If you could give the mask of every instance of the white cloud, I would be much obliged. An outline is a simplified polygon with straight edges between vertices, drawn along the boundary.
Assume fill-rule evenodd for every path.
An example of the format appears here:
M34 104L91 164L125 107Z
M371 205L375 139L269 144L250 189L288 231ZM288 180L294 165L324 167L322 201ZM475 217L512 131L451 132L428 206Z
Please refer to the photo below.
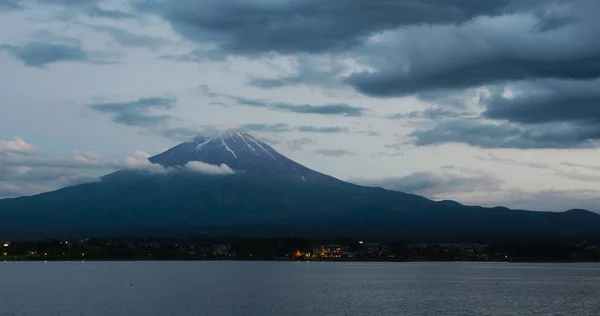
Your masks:
M35 151L36 147L26 142L22 139L20 137L16 137L11 140L0 140L0 152L10 152L25 153L29 153Z
M169 170L157 164L152 164L148 159L151 155L145 152L140 150L136 150L132 156L126 157L123 166L124 169L129 169L140 170L152 173L164 173L169 171Z
M225 164L221 164L220 166L194 161L196 162L190 162L185 165L185 168L192 171L202 173L215 175L226 174L233 174L234 172L230 167Z

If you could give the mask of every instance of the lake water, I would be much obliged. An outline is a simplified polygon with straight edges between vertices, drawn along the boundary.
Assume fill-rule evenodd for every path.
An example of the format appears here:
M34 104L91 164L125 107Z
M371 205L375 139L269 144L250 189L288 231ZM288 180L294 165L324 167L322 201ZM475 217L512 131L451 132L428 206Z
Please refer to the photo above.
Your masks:
M57 316L80 315L96 316L177 315L379 315L600 315L600 264L529 264L507 263L349 263L285 262L204 262L0 262L0 315L34 315Z

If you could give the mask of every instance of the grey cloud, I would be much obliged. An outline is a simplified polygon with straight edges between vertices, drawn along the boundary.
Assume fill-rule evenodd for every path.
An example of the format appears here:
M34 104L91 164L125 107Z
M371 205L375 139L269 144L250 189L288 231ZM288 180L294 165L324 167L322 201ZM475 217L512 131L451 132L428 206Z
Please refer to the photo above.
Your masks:
M597 183L600 182L600 175L586 174L575 172L571 172L559 170L557 172L556 170L556 175L564 177L569 179L587 182Z
M326 133L337 133L346 132L350 129L343 127L325 127L305 126L301 126L297 128L299 132L305 132Z
M241 130L249 131L262 132L284 132L295 131L307 133L336 133L347 132L349 128L337 127L328 127L306 126L302 126L294 127L287 124L280 123L274 124L254 123L250 123L239 126Z
M226 61L228 56L218 51L212 50L201 49L197 48L188 53L175 55L171 54L164 55L160 57L161 59L170 60L181 62L194 62L199 63L213 61Z
M16 185L8 182L0 181L0 199L9 198L20 196L27 195L30 193L21 186Z
M98 157L94 157L88 153L82 152L74 153L73 157L48 158L33 156L0 156L0 162L3 166L10 167L51 168L92 170L97 169L101 170L106 169L116 169L122 167L118 162Z
M492 174L466 170L467 174L462 175L449 173L418 172L402 177L395 177L380 179L352 179L348 181L361 185L381 187L392 190L422 195L431 198L453 196L461 193L482 192L490 192L484 197L465 197L464 202L471 204L482 205L492 207L500 205L504 205L512 208L551 211L564 211L570 209L577 208L600 211L600 195L597 191L585 190L560 190L528 191L516 188L502 189L505 183ZM450 166L444 169L456 169Z
M388 148L392 149L401 150L405 148L406 146L406 144L400 143L396 143L392 144L386 144L385 147Z
M380 179L351 179L350 181L361 185L381 187L386 189L404 192L424 195L428 197L434 197L439 194L444 194L462 192L494 190L500 189L504 182L492 175L484 174L459 175L447 173L421 172L416 172L409 175L401 177L392 177Z
M402 156L405 154L402 152L397 152L393 153L387 152L379 152L377 153L373 153L372 156L384 156L395 157Z
M416 95L417 99L423 102L433 105L446 108L459 109L464 109L468 103L469 99L472 99L480 97L480 93L475 89L467 89L460 92L456 91L452 91L452 93L443 90L425 91L421 92Z
M280 102L274 102L266 100L241 97L223 93L212 92L206 85L199 86L199 88L204 95L211 98L218 98L220 97L234 100L238 104L252 107L297 113L304 114L339 115L344 116L359 117L365 115L368 109L361 107L357 107L346 104L329 104L321 105L299 104Z
M70 11L75 13L80 12L85 14L91 17L97 17L115 19L130 19L135 17L135 15L119 10L108 10L104 9L100 6L101 0L36 0L37 2L42 4L62 6L65 10Z
M499 157L490 153L487 157L476 156L475 158L484 161L488 161L499 162L507 165L520 166L551 171L557 176L569 179L587 182L600 182L600 175L585 174L577 172L565 170L561 168L543 163L532 162ZM596 168L589 166L577 164L562 163L561 165L588 168L586 169L600 171L600 167Z
M74 150L72 157L48 157L28 155L0 155L0 198L14 197L18 196L36 194L53 190L68 186L99 181L99 176L116 169L127 168L132 168L131 163L115 161L101 156L94 152Z
M523 209L558 211L563 211L576 208L579 209L586 209L591 211L600 212L600 195L597 191L585 190L546 190L534 192L513 189L502 195L502 199L494 201L479 201L491 206L496 205L507 205L514 208Z
M550 165L542 163L538 163L534 162L517 160L513 159L505 158L496 156L491 153L489 153L487 157L477 156L473 157L479 160L486 161L490 161L499 162L510 165L524 166L539 169L554 169Z
M530 124L553 122L573 122L579 124L589 124L600 125L600 80L583 82L561 81L549 81L518 85L512 88L515 95L510 98L503 97L503 91L492 90L490 96L483 99L487 109L484 114L485 118L507 120L514 122Z
M437 122L434 128L414 131L410 136L415 137L416 145L429 145L453 142L464 143L474 146L488 148L594 148L600 144L600 93L598 89L600 80L580 81L540 80L532 82L523 82L502 87L495 87L489 90L487 94L481 96L481 102L486 107L481 117L495 121L487 122L479 120L456 119L444 122ZM511 92L510 96L505 96L505 90Z
M343 149L321 149L314 151L314 152L323 156L330 157L335 157L352 156L356 156L356 153Z
M430 108L420 111L414 111L407 113L400 113L392 115L387 118L394 119L427 119L434 120L448 118L456 118L463 117L468 115L468 113L452 111L440 108Z
M26 7L21 4L20 4L18 0L2 0L4 1L0 2L0 12L3 11L12 11L25 9Z
M504 60L493 60L485 63L464 65L462 68L458 65L448 66L453 68L445 69L438 68L429 73L417 73L408 75L389 71L383 71L376 73L361 73L350 76L346 81L363 93L373 96L399 96L413 94L425 90L448 89L462 89L500 82L522 80L532 78L550 78L584 80L592 79L600 77L600 54L580 59L561 59L552 61L518 60L514 58L508 58Z
M136 47L158 48L166 45L170 43L170 41L159 37L141 34L132 33L126 29L103 25L85 25L94 31L105 33L109 35L113 40L123 46Z
M560 16L546 16L540 18L540 21L536 24L534 29L541 32L546 32L556 30L564 27L576 22L574 18L570 17Z
M303 149L306 145L308 145L316 143L313 139L305 137L302 138L296 139L295 139L287 141L286 143L289 149L293 151L299 151Z
M364 94L380 97L401 96L437 90L455 90L501 83L537 79L591 80L600 77L600 45L591 39L600 36L600 29L595 14L600 8L600 2L593 0L577 0L562 3L570 14L566 17L573 22L550 32L535 30L535 14L507 15L493 20L481 18L459 27L433 26L402 29L383 34L380 41L366 45L357 51L359 58L372 70L351 74L345 81ZM552 6L555 1L537 2L536 10L542 11ZM432 38L445 38L442 42L429 40Z
M256 107L260 107L265 108L305 114L339 115L358 117L363 115L367 111L365 108L355 107L345 104L338 104L316 105L281 103L264 101L255 99L239 98L235 98L238 104Z
M245 124L241 126L240 125L240 129L245 131L268 132L285 132L293 130L293 128L286 124L281 123L273 124L252 123L250 124Z
M129 102L96 103L90 105L91 108L101 113L109 114L115 122L123 125L152 127L158 125L166 123L171 117L167 115L157 115L149 113L154 109L165 109L167 110L172 108L177 100L174 98L143 98Z
M55 168L31 168L23 169L23 171L19 171L19 168L24 168L26 167L14 166L15 167L7 166L0 167L0 181L62 181L80 177L79 173L72 168L65 169Z
M299 55L293 56L294 64L294 73L282 75L274 78L254 78L250 79L249 84L253 86L266 89L305 84L306 85L333 88L337 88L342 86L339 78L347 69L347 65L342 62L336 57L328 57L324 63L323 58L317 58L310 56Z
M582 164L576 163L566 162L562 162L561 165L572 167L575 167L587 169L596 171L600 171L600 166L595 166Z
M124 165L89 152L75 151L72 157L64 157L54 158L29 155L0 155L0 198L14 197L18 196L35 194L57 189L67 186L77 184L93 181L97 178L94 173L105 173L111 170L117 169Z
M276 78L252 78L249 82L249 84L256 87L265 88L274 88L295 85L300 84L304 82L304 79L298 75L292 76L287 76Z
M467 21L476 16L501 14L509 10L510 0L499 0L490 2L455 0L449 0L441 3L437 1L387 0L334 0L325 2L316 0L294 1L248 1L244 0L224 1L213 0L201 2L189 0L179 1L137 1L136 7L141 10L158 14L171 23L174 29L188 39L201 43L214 42L223 50L231 53L249 55L273 51L285 54L304 52L311 53L321 53L327 51L341 51L359 44L363 39L372 34L406 25L417 25L425 23L442 24L459 23Z
M4 45L0 46L0 48L5 50L15 57L22 61L25 65L33 67L39 67L58 62L80 62L105 63L106 61L95 59L86 51L80 46L48 43L42 42L30 42L22 46Z
M120 20L123 19L131 19L135 18L135 15L123 11L115 10L106 10L101 8L97 6L92 6L94 7L88 7L86 11L84 11L86 14L92 17L98 17L114 19Z
M260 140L272 146L273 145L277 145L283 143L279 140L275 139L261 136L262 137L258 137Z
M462 119L441 122L429 129L421 129L408 134L414 138L414 143L419 146L434 145L446 143L465 143L475 147L488 148L519 148L523 149L534 148L594 148L598 146L600 138L600 127L592 126L581 126L574 124L540 124L533 126L524 126L508 123L489 123L478 120Z
M16 180L4 181L0 180L0 199L34 195L55 190L69 186L95 182L100 180L96 177L81 175L65 175L56 179L38 180Z
M191 139L203 133L195 129L182 127L176 127L174 128L162 128L155 131L160 135L177 141L186 141Z

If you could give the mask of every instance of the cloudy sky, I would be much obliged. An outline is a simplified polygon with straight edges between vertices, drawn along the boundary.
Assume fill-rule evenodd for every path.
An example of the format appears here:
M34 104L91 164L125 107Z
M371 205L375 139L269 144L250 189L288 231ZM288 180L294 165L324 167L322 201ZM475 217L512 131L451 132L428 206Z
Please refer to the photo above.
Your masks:
M434 199L454 199L466 204L496 205L541 210L586 208L600 212L600 19L599 0L223 0L1 0L0 11L0 198L32 194L86 181L116 169L140 164L149 156L198 135L211 135L233 126L261 138L283 154L311 168L345 180L421 194Z

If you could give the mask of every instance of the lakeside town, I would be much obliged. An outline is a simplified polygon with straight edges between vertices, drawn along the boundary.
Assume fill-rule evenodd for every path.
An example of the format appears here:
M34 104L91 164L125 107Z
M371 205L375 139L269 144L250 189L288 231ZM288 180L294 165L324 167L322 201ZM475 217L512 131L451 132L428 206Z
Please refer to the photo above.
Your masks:
M251 238L199 239L193 240L142 239L92 239L25 241L3 242L0 248L0 261L54 261L77 260L283 260L306 261L549 261L572 262L600 262L600 242L567 243L551 242L465 243L413 243L395 242L385 243L363 240L324 240L284 237L267 239Z

